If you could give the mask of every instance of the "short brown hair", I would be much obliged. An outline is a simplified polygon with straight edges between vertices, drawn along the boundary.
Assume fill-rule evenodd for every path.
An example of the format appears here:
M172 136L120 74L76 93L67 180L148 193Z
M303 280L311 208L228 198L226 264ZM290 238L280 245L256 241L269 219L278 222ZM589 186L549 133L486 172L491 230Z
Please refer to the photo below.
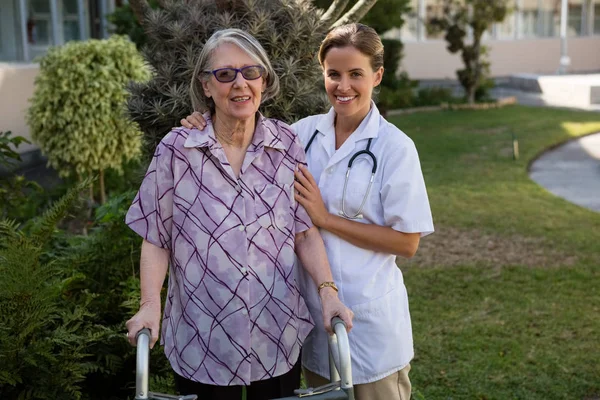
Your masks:
M384 62L384 48L381 39L375 30L368 26L358 23L351 23L353 24L342 25L331 30L321 44L318 55L319 61L322 67L328 51L333 48L340 48L352 46L371 59L371 68L375 71L382 67Z

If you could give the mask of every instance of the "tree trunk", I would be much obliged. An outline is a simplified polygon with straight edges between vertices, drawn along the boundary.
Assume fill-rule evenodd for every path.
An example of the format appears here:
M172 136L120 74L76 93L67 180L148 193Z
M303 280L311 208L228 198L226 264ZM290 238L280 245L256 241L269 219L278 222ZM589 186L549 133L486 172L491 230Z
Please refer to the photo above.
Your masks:
M352 8L332 25L332 29L333 28L350 23L360 21L367 13L378 0L359 0Z
M321 21L326 25L331 26L333 22L339 18L348 4L349 0L334 0L323 16L321 17Z
M90 209L93 204L94 204L95 200L94 199L94 186L93 181L91 181L89 187L89 193Z
M143 26L146 16L151 8L146 0L130 0L129 2L132 10L135 16L139 23Z
M468 93L468 98L467 96L468 104L470 104L471 105L475 103L475 98L476 86L474 85L470 87L469 86Z
M100 195L100 204L105 204L106 202L105 184L104 177L104 171L102 170L101 169L99 175Z
M476 34L474 40L473 45L474 59L472 60L473 64L473 87L469 89L469 99L468 97L469 104L475 104L475 91L479 88L480 84L481 76L482 75L481 70L481 34Z

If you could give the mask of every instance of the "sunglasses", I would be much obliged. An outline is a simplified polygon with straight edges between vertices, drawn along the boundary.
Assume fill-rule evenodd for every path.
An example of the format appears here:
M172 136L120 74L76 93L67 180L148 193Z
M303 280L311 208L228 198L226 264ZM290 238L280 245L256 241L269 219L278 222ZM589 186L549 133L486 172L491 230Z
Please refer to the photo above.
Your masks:
M237 77L238 71L247 80L255 80L261 77L264 73L264 68L259 65L255 65L251 66L247 66L240 69L234 68L222 68L210 71L202 71L205 73L212 73L219 82L226 83L234 81Z

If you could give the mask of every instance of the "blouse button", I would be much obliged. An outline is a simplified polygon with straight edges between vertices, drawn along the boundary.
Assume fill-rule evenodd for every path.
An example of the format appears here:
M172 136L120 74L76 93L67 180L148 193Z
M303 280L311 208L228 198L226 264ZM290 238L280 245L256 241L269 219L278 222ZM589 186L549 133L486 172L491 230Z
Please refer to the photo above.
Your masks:
M245 226L243 225L241 225L237 228L241 231L244 231L245 230Z
M245 267L242 267L240 270L240 271L242 274L246 274L247 270Z

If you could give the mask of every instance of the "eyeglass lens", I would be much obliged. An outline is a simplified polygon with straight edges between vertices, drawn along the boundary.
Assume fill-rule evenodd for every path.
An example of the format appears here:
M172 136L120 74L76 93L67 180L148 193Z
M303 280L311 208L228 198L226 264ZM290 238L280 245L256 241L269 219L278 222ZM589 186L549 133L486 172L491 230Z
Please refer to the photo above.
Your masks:
M221 82L231 82L236 79L238 71L241 72L243 77L248 80L253 80L257 79L261 77L263 73L263 68L260 66L248 66L240 69L228 68L224 68L213 71L217 80Z

